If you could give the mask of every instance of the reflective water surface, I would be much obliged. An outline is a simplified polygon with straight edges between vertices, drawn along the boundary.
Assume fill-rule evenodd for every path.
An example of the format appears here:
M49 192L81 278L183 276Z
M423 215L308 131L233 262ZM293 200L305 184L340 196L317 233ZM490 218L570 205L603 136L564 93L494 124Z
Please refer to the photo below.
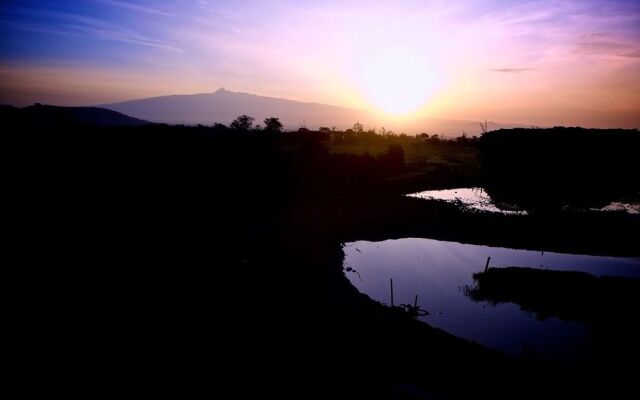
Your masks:
M438 190L431 190L409 194L406 196L431 200L436 200L454 203L464 208L480 211L498 212L512 214L526 214L526 211L511 209L503 205L497 204L481 187L473 187L471 188L462 188Z
M390 278L394 281L394 304L412 304L418 294L418 305L431 313L419 319L456 335L513 354L525 354L558 360L575 361L589 353L590 349L588 329L580 323L563 321L554 317L541 321L514 304L499 304L494 306L488 303L472 301L464 292L465 285L474 285L472 274L483 271L487 257L491 257L491 267L516 266L587 272L597 276L607 275L640 278L640 258L623 258L565 254L512 249L465 244L427 239L408 238L378 242L358 241L345 244L345 256L344 267L354 269L345 273L355 287L373 299L390 305Z
M429 200L444 201L457 204L462 208L469 210L495 212L510 214L527 215L526 211L517 209L506 204L495 201L482 187L471 187L469 188L461 188L425 191L409 194L406 196ZM597 209L589 209L592 211L623 211L632 214L640 214L640 204L635 202L614 201L604 207Z

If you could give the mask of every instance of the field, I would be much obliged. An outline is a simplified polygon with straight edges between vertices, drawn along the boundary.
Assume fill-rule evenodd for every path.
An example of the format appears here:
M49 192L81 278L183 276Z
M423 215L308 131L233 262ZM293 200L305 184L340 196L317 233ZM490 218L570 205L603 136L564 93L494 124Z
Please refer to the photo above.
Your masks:
M478 149L474 146L455 146L450 144L434 143L422 143L417 140L410 139L398 142L402 147L404 151L404 160L407 165L413 167L422 167L428 170L441 167L447 167L459 170L463 170L469 174L474 174L478 172ZM328 143L327 146L331 154L349 154L360 155L369 154L374 156L385 153L390 143L382 142L336 143Z

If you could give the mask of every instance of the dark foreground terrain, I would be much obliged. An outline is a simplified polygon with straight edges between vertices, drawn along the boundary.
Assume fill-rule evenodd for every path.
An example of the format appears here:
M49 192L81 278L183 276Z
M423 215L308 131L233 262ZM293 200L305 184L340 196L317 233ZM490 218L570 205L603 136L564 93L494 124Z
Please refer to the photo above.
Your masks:
M468 290L468 294L474 301L488 301L494 304L508 302L517 304L540 319L556 316L563 320L580 322L588 326L591 332L594 354L586 358L581 367L585 369L597 369L599 365L607 365L615 370L616 364L631 365L640 357L640 346L637 342L640 331L638 322L637 311L640 304L640 279L604 276L596 277L587 273L568 271L555 271L527 268L508 267L504 268L490 268L485 272L474 274L476 286ZM620 374L621 380L625 374Z
M225 398L256 396L303 398L351 397L356 398L528 398L595 393L612 396L634 386L623 377L634 372L616 364L615 353L607 366L570 370L506 356L442 332L358 293L342 272L342 245L346 240L420 236L489 244L617 255L639 255L636 239L626 233L639 227L638 217L616 214L542 212L528 217L463 213L451 205L430 203L400 196L411 191L474 184L481 180L474 166L452 163L404 163L406 144L391 142L388 150L376 155L331 153L327 135L317 132L291 133L239 132L220 127L172 127L163 125L111 128L73 124L46 129L11 115L5 141L16 157L13 170L19 202L16 236L28 239L20 262L17 301L24 356L18 364L53 392L95 395L128 393L219 396ZM433 152L442 151L441 144L428 143Z

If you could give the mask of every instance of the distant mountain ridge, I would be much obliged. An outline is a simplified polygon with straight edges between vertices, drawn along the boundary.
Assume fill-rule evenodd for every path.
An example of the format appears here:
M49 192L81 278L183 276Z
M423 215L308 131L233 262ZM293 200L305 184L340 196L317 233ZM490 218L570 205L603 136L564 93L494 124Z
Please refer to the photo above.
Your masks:
M72 124L84 125L88 124L100 126L121 126L130 125L135 126L148 124L148 122L137 118L131 117L122 113L108 109L96 107L67 107L48 105L35 104L24 108L17 108L10 106L2 106L2 115L8 118L18 118L28 122L29 124L37 126L50 128Z
M445 134L457 136L463 133L474 134L480 133L481 129L478 121L425 118L401 124L397 122L389 123L367 111L352 109L317 103L309 103L232 91L221 88L214 92L188 95L171 95L132 100L118 103L106 104L98 106L152 122L193 125L198 124L210 125L216 123L228 124L239 115L246 114L255 118L255 124L261 124L266 117L278 117L287 129L296 129L302 125L310 129L317 129L322 126L344 129L350 128L356 122L360 122L367 127L385 127L397 133L404 132L412 134L421 132ZM503 128L522 127L526 125L489 122L489 130Z
M118 103L101 105L99 106L150 121L174 124L206 124L221 123L228 124L241 114L246 114L255 118L257 124L261 124L266 117L278 117L288 129L294 129L302 125L316 129L321 126L338 126L345 128L357 121L365 118L367 113L363 111L316 103L308 103L278 98L262 96L246 93L229 91L222 88L212 93L207 93L188 95L171 95L134 100Z

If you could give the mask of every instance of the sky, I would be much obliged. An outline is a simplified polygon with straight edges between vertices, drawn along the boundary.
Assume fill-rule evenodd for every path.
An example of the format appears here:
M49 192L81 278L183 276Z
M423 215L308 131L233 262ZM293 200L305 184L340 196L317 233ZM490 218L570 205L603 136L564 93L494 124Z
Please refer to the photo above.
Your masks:
M541 1L496 0L350 1L346 0L192 1L77 0L35 1L0 1L0 103L25 106L36 102L61 105L93 105L161 95L212 92L219 88L262 95L362 109L406 119L428 117L499 121L543 126L560 125L640 128L640 1L619 0Z

